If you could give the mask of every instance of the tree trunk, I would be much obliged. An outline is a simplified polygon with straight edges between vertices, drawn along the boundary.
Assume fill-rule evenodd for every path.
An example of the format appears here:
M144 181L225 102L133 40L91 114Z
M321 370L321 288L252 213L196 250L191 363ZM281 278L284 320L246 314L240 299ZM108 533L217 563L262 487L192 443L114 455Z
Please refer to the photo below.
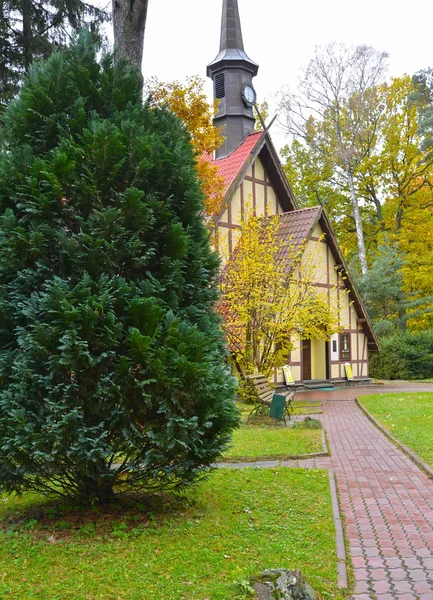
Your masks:
M24 65L26 73L27 73L32 62L32 13L31 4L30 0L24 0L22 7L23 31L23 36L22 40L24 57Z
M404 208L405 197L404 196L401 192L399 192L399 196L398 207L396 212L395 223L395 231L398 235L402 227L402 224Z
M107 471L107 467L104 461L100 461L92 467L88 468L83 472L77 474L77 491L78 499L85 504L93 504L91 503L103 504L111 501L114 497L113 486L115 482L114 472Z
M125 59L141 73L144 37L148 5L148 0L112 0L113 14L113 26L115 47L120 56Z
M368 272L368 268L366 254L362 221L360 213L359 206L354 184L353 175L350 169L346 169L346 173L349 185L353 216L355 223L357 237L359 257L362 275L364 275Z
M367 190L370 194L370 197L375 206L376 210L376 214L382 231L385 231L385 224L383 216L382 207L382 206L378 197L377 196L374 185L369 185L371 186L367 186Z

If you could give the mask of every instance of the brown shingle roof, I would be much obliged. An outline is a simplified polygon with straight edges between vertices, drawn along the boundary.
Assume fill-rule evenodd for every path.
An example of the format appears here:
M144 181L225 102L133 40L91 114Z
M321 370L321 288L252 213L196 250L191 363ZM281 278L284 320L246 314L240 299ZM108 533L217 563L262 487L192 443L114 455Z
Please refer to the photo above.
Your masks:
M278 233L278 236L281 242L291 240L297 248L308 236L312 228L319 217L322 209L319 205L314 207L301 209L282 214L279 220L280 221Z
M312 229L319 218L322 210L320 206L302 209L285 213L279 217L279 225L277 234L279 249L276 255L276 261L281 261L286 263L286 270L290 271L293 259L311 234Z

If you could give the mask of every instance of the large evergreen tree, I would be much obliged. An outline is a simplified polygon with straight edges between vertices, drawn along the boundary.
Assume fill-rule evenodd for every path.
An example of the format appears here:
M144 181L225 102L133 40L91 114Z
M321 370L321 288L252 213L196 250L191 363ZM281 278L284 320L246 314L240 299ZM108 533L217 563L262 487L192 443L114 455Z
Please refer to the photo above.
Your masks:
M415 90L411 97L412 102L417 106L419 114L419 132L423 139L421 149L431 151L433 147L433 68L428 68L418 72L413 76L412 81Z
M190 485L208 468L225 447L238 420L233 402L234 384L225 364L226 355L214 306L217 296L217 256L212 252L201 216L203 197L196 174L194 156L187 132L178 119L166 110L141 105L139 74L106 55L97 63L96 50L87 36L83 36L66 52L53 54L48 61L32 68L18 98L7 108L0 160L0 488L9 492L32 489L77 496L86 501L107 499L119 486L149 490Z
M34 59L47 57L54 49L64 45L68 38L71 29L76 31L85 24L91 24L96 33L99 24L109 18L109 14L90 3L79 0L3 0L0 4L0 108L15 94L24 72L27 72Z

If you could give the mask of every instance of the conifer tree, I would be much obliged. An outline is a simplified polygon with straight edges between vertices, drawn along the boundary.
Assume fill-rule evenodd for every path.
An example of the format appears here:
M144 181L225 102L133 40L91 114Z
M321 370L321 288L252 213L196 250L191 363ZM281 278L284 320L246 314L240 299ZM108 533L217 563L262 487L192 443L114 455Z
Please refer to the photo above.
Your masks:
M34 59L47 58L54 49L65 45L69 38L69 33L86 25L92 27L95 33L100 23L109 19L109 14L105 11L98 8L92 3L88 3L82 0L3 0L0 4L0 108L4 107L17 90L24 73L27 72Z
M410 98L413 103L417 106L419 114L419 132L423 139L421 148L422 150L431 152L433 145L433 68L428 68L418 72L413 76L412 80L414 91Z
M140 75L108 54L97 60L97 50L84 33L66 52L53 54L46 62L32 67L19 96L4 113L5 128L0 157L0 489L8 492L32 489L80 498L84 502L107 500L116 490L179 488L196 482L226 446L237 420L233 399L234 385L226 366L226 352L214 306L218 295L216 280L218 259L211 249L201 217L203 198L188 135L179 120L166 110L142 105Z

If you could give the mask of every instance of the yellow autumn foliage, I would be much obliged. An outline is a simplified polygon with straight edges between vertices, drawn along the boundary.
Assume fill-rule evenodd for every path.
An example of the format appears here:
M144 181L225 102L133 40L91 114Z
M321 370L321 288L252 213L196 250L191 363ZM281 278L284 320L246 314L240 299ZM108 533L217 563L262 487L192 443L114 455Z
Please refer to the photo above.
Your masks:
M279 216L260 218L251 213L244 220L242 233L234 253L225 268L222 277L222 289L223 297L219 309L223 319L223 326L235 364L245 373L260 372L269 376L273 369L285 365L289 353L294 346L294 337L305 339L327 339L338 330L338 308L331 306L327 292L315 285L314 277L315 269L313 256L308 256L305 243L298 246L291 241L282 241L278 236Z
M219 214L224 197L224 179L219 175L218 168L210 159L214 151L218 149L223 140L219 130L213 125L213 118L218 105L211 106L204 91L204 81L198 77L189 77L184 84L177 81L166 83L154 78L149 79L145 84L145 94L150 97L152 104L159 106L166 106L183 121L191 136L192 143L196 152L197 167L198 175L202 182L202 189L205 196L205 220L208 225L212 225L212 217Z

